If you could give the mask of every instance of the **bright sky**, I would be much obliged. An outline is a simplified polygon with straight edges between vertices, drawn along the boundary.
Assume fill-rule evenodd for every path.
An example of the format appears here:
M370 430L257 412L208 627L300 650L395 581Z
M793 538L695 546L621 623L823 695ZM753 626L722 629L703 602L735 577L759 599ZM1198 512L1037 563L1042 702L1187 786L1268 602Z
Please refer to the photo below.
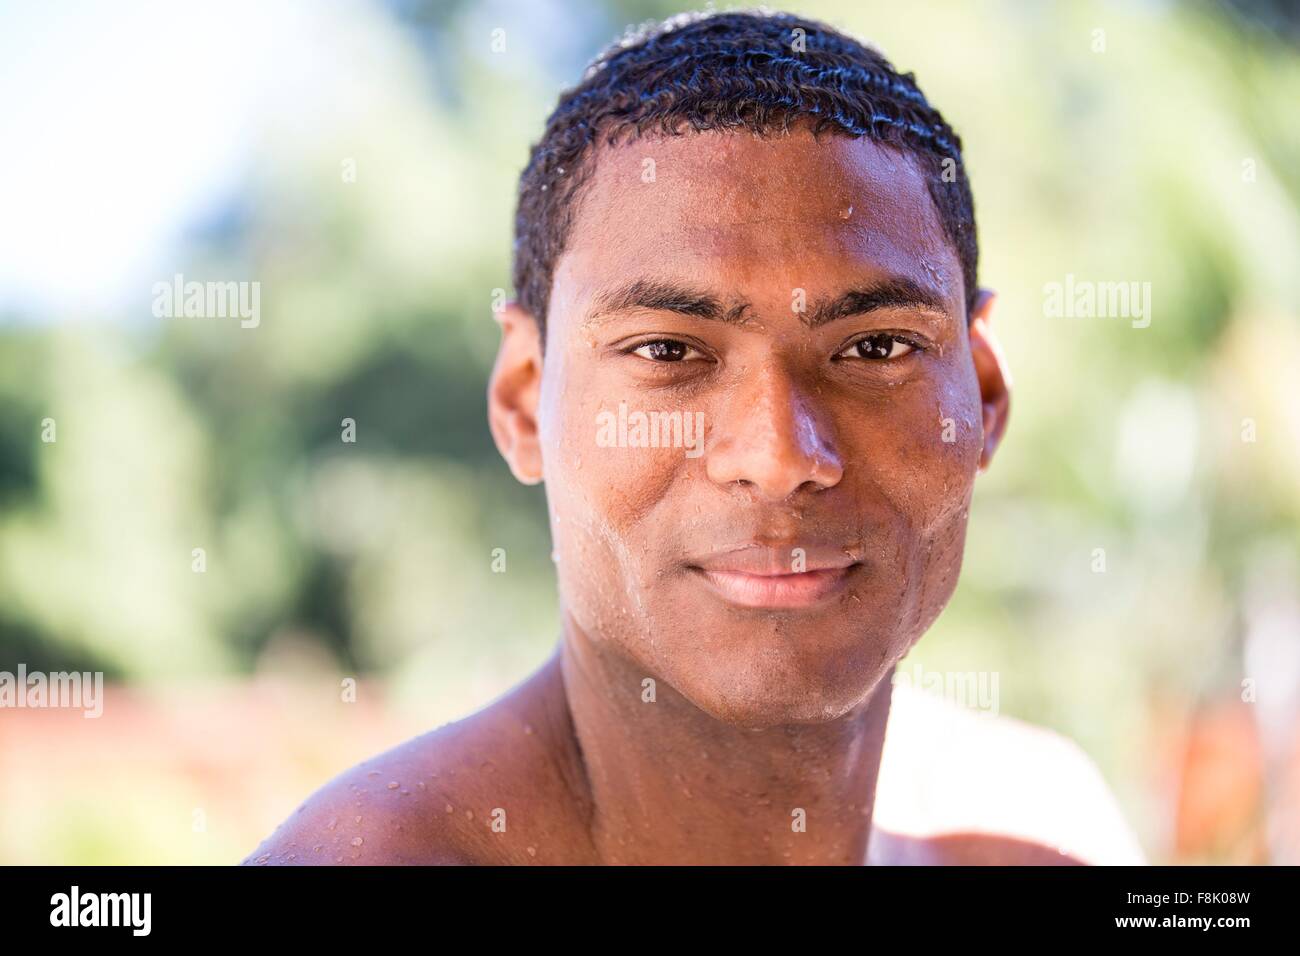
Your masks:
M302 14L297 3L0 3L0 310L32 319L95 318L142 299L138 291L159 277L160 252L176 239L183 224L214 204L234 186L256 125L257 93L267 69L283 65L269 55L277 37Z

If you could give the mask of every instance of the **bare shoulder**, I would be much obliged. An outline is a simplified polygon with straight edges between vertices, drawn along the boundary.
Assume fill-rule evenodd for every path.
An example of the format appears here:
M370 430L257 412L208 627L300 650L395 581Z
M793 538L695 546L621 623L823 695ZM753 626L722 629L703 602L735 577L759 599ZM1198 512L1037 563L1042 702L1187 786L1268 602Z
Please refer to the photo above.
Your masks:
M562 862L574 850L557 815L571 811L570 783L549 745L556 732L524 686L472 715L411 739L348 769L320 787L242 862L254 865L459 865Z
M449 773L440 739L449 736L447 727L411 740L345 770L316 790L243 861L244 865L417 864L452 865L473 862L462 846L468 842L467 828L455 814L455 802L461 802L460 787ZM454 812L447 814L431 813L434 794L448 801Z
M1111 791L1094 761L1072 739L1014 718L972 711L901 683L894 688L873 824L887 834L881 844L905 859L899 862L1143 864L1144 856Z

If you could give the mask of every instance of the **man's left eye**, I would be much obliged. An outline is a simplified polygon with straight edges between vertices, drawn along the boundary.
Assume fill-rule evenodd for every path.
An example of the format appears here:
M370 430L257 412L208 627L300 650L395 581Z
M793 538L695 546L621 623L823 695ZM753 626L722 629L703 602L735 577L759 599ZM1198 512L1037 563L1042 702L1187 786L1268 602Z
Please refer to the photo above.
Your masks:
M858 340L836 356L840 358L861 358L871 360L885 360L899 358L915 350L915 346L898 336L888 333L877 333Z

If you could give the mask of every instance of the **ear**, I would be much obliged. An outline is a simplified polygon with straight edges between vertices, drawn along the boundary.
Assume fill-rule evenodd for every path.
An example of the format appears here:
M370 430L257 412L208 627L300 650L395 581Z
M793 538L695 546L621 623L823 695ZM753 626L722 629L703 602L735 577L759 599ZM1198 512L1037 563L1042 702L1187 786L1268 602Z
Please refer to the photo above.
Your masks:
M539 327L533 316L512 300L495 316L503 333L488 386L488 416L490 429L498 449L516 478L524 484L538 484L542 479L542 460L538 429L538 411L542 370L542 353Z
M993 291L981 288L978 292L969 327L969 340L981 396L984 442L979 465L980 472L987 469L1004 433L1009 416L1011 377L999 343L991 328L991 318L996 295Z

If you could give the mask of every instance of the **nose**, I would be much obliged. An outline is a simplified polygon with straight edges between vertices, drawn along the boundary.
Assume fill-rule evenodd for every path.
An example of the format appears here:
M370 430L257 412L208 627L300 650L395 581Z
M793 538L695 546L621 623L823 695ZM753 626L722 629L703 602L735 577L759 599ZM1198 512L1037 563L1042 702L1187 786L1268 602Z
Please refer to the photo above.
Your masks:
M814 490L830 489L842 479L843 467L829 423L806 392L798 387L789 374L775 363L748 370L744 384L735 388L721 416L714 419L712 439L705 459L708 478L719 484L744 483L771 501L784 501L805 485Z

